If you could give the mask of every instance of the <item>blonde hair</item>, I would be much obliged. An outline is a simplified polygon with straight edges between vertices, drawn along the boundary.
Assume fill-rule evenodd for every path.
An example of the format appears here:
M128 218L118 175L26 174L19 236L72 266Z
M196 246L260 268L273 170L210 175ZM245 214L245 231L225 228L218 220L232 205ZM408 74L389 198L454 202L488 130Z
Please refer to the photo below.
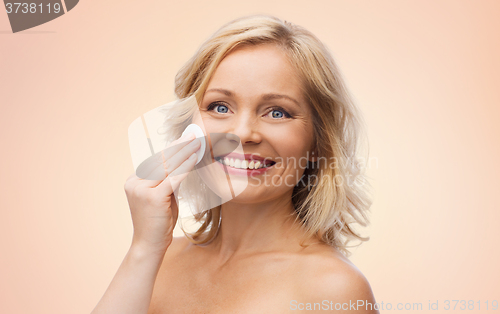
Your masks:
M317 178L314 185L298 183L294 188L292 200L295 208L296 218L301 224L308 235L315 236L349 256L348 243L353 240L364 241L370 239L357 234L352 225L356 223L364 227L368 225L367 213L372 203L369 193L369 184L363 174L357 157L359 140L362 133L361 116L346 88L340 73L327 47L315 36L304 28L268 15L253 15L236 19L224 25L207 40L177 74L175 80L175 92L178 98L185 98L194 95L200 103L211 77L223 58L236 48L245 45L273 44L283 49L301 77L305 95L313 114L315 146L319 162L308 165L304 172L304 176ZM185 233L192 242L199 244L207 243L215 237L218 230L221 217L221 209L220 205L194 216L202 226L192 234ZM193 109L181 105L173 109L177 111L167 122L180 135L186 124L186 118L194 113Z

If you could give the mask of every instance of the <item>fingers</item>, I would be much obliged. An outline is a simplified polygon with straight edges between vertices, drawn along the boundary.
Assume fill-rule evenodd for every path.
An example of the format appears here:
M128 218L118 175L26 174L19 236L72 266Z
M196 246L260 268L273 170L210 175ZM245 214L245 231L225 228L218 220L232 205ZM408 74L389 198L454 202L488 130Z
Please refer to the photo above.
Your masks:
M135 188L137 186L140 184L142 179L138 177L135 173L132 173L127 179L124 185L124 189L127 195L130 191L131 193Z
M194 140L195 136L191 133L184 136L172 142L164 149L160 151L143 161L136 169L136 174L139 178L150 181L148 184L154 186L158 184L171 172L180 164L177 157L175 164L171 164L170 158L176 155L181 150L188 145ZM181 158L187 154L183 152Z
M189 157L180 164L174 171L170 173L168 177L160 183L156 188L161 189L171 194L174 191L179 187L181 182L186 178L189 173L194 167L196 163L197 157L196 153L192 153Z
M163 167L164 165L164 171L169 175L175 171L184 161L188 159L190 155L196 152L200 148L201 144L200 139L194 139L188 144L183 147L178 151L174 154L168 157L168 152L165 153L164 162ZM180 174L179 171L175 173Z
M185 163L192 154L198 150L201 144L200 140L194 138L194 134L190 134L171 143L167 148L151 157L140 165L137 170L137 174L132 174L127 181L126 185L132 187L140 184L149 187L156 187L165 181L171 181L174 188L178 187L180 183L194 167L197 157L195 153L192 162ZM171 180L164 180L169 177ZM182 140L184 142L178 143Z
M168 166L169 159L188 144L193 141L194 135L189 134L183 137L170 143L167 147L153 155L145 160L138 166L136 170L136 174L141 178L148 180L155 180L160 181L164 179L168 174L167 170Z
M195 135L194 133L190 133L172 142L163 150L165 159L167 159L167 160L173 156L176 152L187 145L195 139ZM175 147L175 149L169 149L172 148Z
M176 146L175 148L176 153L168 157L170 155L166 153L162 154L165 150L158 154L157 158L151 160L152 165L150 169L153 169L151 173L144 177L148 182L148 186L156 186L168 176L176 170L183 162L189 158L189 156L197 151L201 145L200 139L195 139L180 149ZM173 151L174 149L170 147L170 149L166 151ZM176 175L180 174L177 170ZM144 175L144 172L140 174Z

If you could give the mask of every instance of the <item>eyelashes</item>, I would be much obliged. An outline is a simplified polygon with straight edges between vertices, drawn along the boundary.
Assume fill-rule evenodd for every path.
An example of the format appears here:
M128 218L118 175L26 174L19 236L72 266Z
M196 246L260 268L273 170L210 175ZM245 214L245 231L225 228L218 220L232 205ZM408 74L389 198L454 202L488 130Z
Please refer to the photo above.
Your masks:
M271 106L266 114L266 115L272 112L280 112L284 115L281 117L276 118L278 119L284 119L284 118L288 119L293 118L291 114L290 114L283 108L279 106ZM221 112L217 111L215 112L222 114L226 113L230 110L229 109L224 103L220 102L214 102L210 104L209 104L207 108L207 111L211 111L215 108L219 106L227 108L225 112Z
M284 117L287 118L292 118L292 116L285 110L281 107L279 106L275 106L270 108L271 109L270 112L277 111L282 112Z
M223 106L227 108L228 110L227 106L222 103L218 102L214 102L214 103L209 104L207 108L207 111L212 111L215 107L219 106ZM217 112L220 113L222 112Z

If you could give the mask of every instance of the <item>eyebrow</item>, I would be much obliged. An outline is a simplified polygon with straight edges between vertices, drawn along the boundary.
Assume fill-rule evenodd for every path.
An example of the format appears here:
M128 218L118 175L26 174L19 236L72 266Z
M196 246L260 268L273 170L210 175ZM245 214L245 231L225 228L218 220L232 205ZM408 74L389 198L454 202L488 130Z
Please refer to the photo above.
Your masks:
M293 102L299 106L300 106L299 102L293 98L289 96L281 94L270 93L262 95L262 99L264 100L283 99L287 99ZM217 88L213 88L206 91L206 93L213 92L218 92L223 94L229 97L233 97L234 93L228 90L224 89Z

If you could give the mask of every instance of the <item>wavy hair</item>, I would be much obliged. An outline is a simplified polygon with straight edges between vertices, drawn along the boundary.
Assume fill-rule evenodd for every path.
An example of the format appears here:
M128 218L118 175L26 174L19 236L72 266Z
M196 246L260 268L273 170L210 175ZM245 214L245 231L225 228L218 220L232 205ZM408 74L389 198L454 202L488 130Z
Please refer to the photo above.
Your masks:
M252 15L236 19L224 25L205 41L194 55L178 72L175 79L175 93L179 99L194 96L200 103L209 81L220 62L236 48L246 45L274 44L281 48L292 63L300 77L305 97L313 113L314 138L318 161L308 164L303 176L317 178L313 183L300 181L294 188L292 199L297 220L302 224L307 235L315 236L320 240L340 250L344 255L349 256L348 243L353 240L359 241L358 245L370 238L359 235L353 224L367 226L369 222L367 214L371 205L370 186L358 157L362 135L366 135L363 126L361 115L346 87L340 72L328 48L314 35L302 27L269 15ZM207 243L215 237L220 226L221 205L196 214L194 219L202 225L193 234L183 231L193 243L201 244ZM175 135L180 135L189 117L194 114L194 108L179 104L172 109L175 113L164 124L169 124Z

